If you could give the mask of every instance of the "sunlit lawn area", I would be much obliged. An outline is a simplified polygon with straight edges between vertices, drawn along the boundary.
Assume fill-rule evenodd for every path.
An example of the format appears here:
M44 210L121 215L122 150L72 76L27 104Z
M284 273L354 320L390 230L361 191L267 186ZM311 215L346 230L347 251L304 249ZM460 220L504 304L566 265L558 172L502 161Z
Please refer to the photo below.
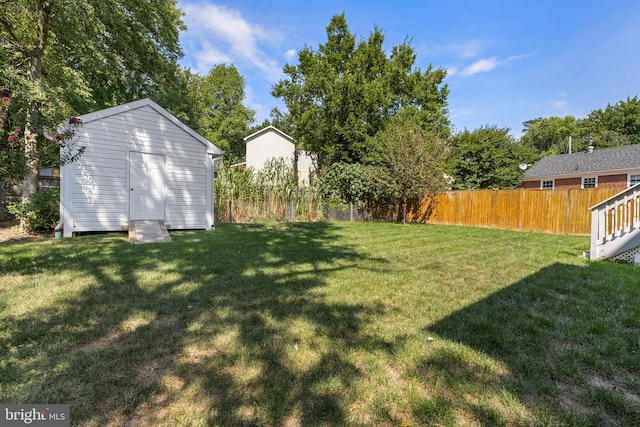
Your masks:
M260 225L222 225L216 231L174 232L170 244L129 245L123 234L83 236L72 239L23 240L0 243L0 403L71 403L72 425L215 426L379 425L402 426L623 426L640 425L640 270L632 266L580 259L589 238L546 235L461 227L375 223L304 223Z

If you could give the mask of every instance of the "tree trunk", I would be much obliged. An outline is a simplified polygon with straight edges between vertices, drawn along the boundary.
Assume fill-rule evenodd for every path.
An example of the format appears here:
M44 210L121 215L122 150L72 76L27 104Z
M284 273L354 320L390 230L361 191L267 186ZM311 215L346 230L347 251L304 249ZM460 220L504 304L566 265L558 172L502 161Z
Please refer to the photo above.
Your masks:
M22 187L22 199L23 203L27 202L31 195L38 192L38 172L39 168L38 143L38 131L34 127L38 113L38 101L33 100L28 110L24 130L24 147L26 159L26 172ZM36 0L37 23L38 35L34 46L29 52L28 57L29 67L27 73L27 77L29 81L35 84L39 81L41 73L42 63L47 41L49 26L49 19L51 11L51 3L47 0Z
M406 223L407 207L408 203L408 199L404 198L401 198L399 203L397 207L397 211L396 222L404 224Z
M31 131L30 116L25 124L24 141L24 147L26 159L26 168L25 177L22 186L22 199L23 203L27 203L31 195L38 192L39 188L38 175L39 173L37 139L37 133Z
M406 200L404 200L402 204L402 224L406 224L407 213L408 201Z

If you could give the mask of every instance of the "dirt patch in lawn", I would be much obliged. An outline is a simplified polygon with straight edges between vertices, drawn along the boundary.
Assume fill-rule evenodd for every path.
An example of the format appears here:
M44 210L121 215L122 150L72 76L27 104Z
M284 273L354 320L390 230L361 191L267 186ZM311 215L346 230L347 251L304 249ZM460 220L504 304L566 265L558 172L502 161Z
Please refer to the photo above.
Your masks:
M631 391L624 386L622 380L614 379L607 379L601 376L596 376L591 377L588 381L588 384L594 387L600 388L617 393L622 395L631 403L635 405L640 405L640 396Z
M9 221L0 222L0 243L17 240L45 240L46 235L34 233L30 233L20 230L19 225L19 221L13 220Z
M258 231L262 232L267 231L304 231L305 229L301 227L289 226L265 226L261 227L250 227L245 230L247 231L254 232Z

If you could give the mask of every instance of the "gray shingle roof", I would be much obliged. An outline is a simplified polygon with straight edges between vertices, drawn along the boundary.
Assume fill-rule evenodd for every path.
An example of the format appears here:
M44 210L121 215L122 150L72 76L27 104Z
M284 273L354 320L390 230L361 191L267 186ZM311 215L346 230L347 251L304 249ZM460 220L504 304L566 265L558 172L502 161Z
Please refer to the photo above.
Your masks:
M595 150L590 153L582 152L544 157L535 164L524 174L523 179L529 179L562 175L590 173L605 171L636 169L640 168L640 144L622 146Z

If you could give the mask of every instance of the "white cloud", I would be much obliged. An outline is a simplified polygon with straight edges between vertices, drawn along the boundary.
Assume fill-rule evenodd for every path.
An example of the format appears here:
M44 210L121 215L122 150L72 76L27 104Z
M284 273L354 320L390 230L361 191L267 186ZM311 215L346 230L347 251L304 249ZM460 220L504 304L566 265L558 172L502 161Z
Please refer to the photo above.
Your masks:
M556 109L560 110L566 107L567 105L567 101L561 100L555 100L553 101L549 101L550 104Z
M487 72L492 70L498 65L498 61L494 58L489 59L483 59L479 60L468 66L464 68L460 74L463 77L469 77L476 74L483 72Z
M287 62L290 62L297 58L297 53L298 53L296 49L290 49L286 51L285 56Z
M475 114L475 111L471 109L465 108L455 108L450 111L450 118L456 118Z
M501 64L505 64L513 61L526 58L531 56L535 54L535 52L526 54L518 55L514 55L509 57L505 60L501 61Z
M463 58L471 58L477 56L485 47L487 43L483 41L479 40L472 40L465 43L458 45L454 46L455 50L459 52L460 56Z
M203 73L222 62L232 62L238 65L242 64L257 68L267 75L272 80L277 80L281 74L280 64L272 58L260 47L261 43L277 36L246 20L238 10L214 4L196 3L181 3L180 7L185 12L184 21L188 29L183 35L186 44L190 45L195 62L196 71Z
M434 45L424 49L428 55L443 55L449 56L453 55L457 58L466 59L478 56L487 46L489 43L483 40L470 40L462 43L450 43L442 45Z
M205 72L212 68L212 65L232 62L233 60L230 56L220 51L209 43L207 42L202 42L201 48L197 53L197 59L198 65L202 64L204 69L202 69L198 66L198 70L204 73Z
M533 53L528 54L518 55L511 56L505 59L501 60L494 58L485 59L481 59L464 68L460 74L463 77L469 77L479 73L492 71L494 69L499 66L505 65L511 62L531 56Z

